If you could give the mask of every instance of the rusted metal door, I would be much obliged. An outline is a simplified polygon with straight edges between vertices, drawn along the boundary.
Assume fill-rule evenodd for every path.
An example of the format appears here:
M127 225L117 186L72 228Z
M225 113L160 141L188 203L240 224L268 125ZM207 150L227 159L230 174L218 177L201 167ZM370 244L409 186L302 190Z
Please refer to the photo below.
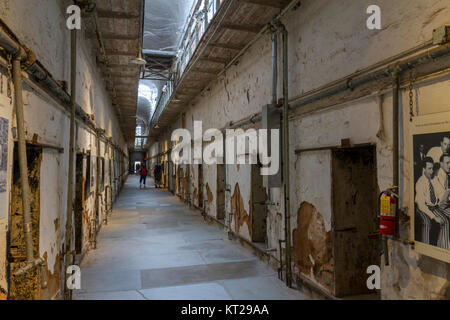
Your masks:
M251 237L253 242L265 242L266 238L267 228L265 212L266 192L263 186L263 177L260 173L260 165L252 165L251 170L251 215L252 233Z
M375 146L333 150L332 172L333 178L332 182L333 212L334 261L335 265L335 295L339 297L371 293L367 287L366 283L368 276L366 269L371 265L378 265L377 244L376 240L370 239L369 235L376 230L377 186L375 151Z

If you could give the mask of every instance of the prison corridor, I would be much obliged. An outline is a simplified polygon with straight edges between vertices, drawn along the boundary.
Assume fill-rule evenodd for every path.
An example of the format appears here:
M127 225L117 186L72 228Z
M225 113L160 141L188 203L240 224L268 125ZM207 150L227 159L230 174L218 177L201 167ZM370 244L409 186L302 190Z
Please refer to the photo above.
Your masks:
M226 232L217 225L205 222L199 210L191 209L170 193L161 189L155 189L152 183L145 189L139 189L139 177L129 176L111 214L107 224L103 226L97 238L96 249L87 253L81 265L81 290L74 290L73 298L79 300L141 300L145 299L154 300L243 300L264 299L302 300L307 298L298 291L288 288L278 278L277 272L240 245L229 240Z

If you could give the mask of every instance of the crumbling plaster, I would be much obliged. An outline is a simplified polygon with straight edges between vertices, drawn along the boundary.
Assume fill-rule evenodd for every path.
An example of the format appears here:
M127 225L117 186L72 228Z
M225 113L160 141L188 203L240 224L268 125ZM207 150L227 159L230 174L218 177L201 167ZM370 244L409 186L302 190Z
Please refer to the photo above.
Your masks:
M39 142L64 148L64 153L59 153L53 149L44 148L41 169L41 186L40 245L39 250L41 255L46 257L48 271L53 274L62 254L61 250L65 235L67 196L69 133L69 113L54 100L33 85L24 83L25 130L27 139L32 141L33 135L37 134ZM64 81L70 86L70 32L65 26L66 1L41 0L35 1L17 0L13 1L1 1L0 6L0 17L24 44L34 52L37 58L52 75L55 79ZM96 124L105 129L107 135L126 152L126 147L121 130L101 75L96 66L91 44L79 32L77 52L77 96L76 101L88 114L92 114ZM97 156L105 157L105 162L112 158L112 153L105 154L105 142L100 143L101 150L97 150L95 133L77 120L77 134L76 147L79 152L91 150L91 171L95 172ZM94 214L95 199L93 195L86 202L85 208L92 218ZM0 265L4 267L4 248L2 244L0 248ZM44 292L43 296L58 298L58 292ZM4 270L0 267L0 283L4 280ZM119 185L114 181L114 193L118 192ZM102 205L101 223L104 217L105 209ZM109 184L109 177L105 176L105 186ZM83 245L87 245L86 233ZM116 168L119 160L115 158ZM0 233L3 244L4 236ZM22 23L25 18L28 23ZM90 190L96 190L94 185ZM101 196L105 198L105 191Z
M289 87L290 97L295 97L414 47L431 39L433 29L448 22L450 8L446 0L439 1L403 0L395 1L381 0L377 3L382 9L382 31L371 31L366 28L366 8L373 3L368 0L359 1L345 0L331 2L324 0L306 0L297 11L288 14L283 20L289 33ZM392 181L392 94L386 91L381 107L377 96L369 97L312 114L300 115L293 111L290 122L291 232L297 224L296 214L303 200L312 203L325 220L326 231L331 229L331 179L330 152L323 151L296 156L294 152L296 148L317 147L340 144L342 138L350 138L352 143L373 143L377 145L377 174L379 189L385 190ZM262 105L271 102L271 50L270 36L266 35L258 41L222 76L205 91L185 107L187 126L193 134L193 121L203 120L203 130L210 128L221 128L231 121L237 121L260 111ZM279 189L272 189L271 201L277 205L269 205L268 228L269 248L278 247L278 239L283 239L283 192ZM436 84L429 86L430 98L426 99L419 90L420 104L429 111L449 110L448 99L441 98L443 92L449 92L448 84ZM247 176L242 166L237 177L237 166L228 166L226 203L228 213L236 180L243 191L248 189L250 180L241 178ZM417 285L426 291L425 279L433 276L420 271L405 287ZM412 290L399 290L396 296L400 298L421 298ZM205 174L211 190L215 189L214 170L206 170ZM385 285L382 291L385 297L394 296L391 286ZM394 264L395 274L401 274L408 265ZM400 256L410 253L394 246L392 250ZM170 133L179 126L173 125L162 139L170 140ZM403 119L408 119L407 103L403 103ZM244 204L248 204L250 195L247 191L244 195ZM392 277L390 270L384 269L384 277ZM279 97L281 93L281 76L278 91ZM440 278L435 283L449 282ZM408 193L405 188L405 200ZM405 94L402 101L407 101Z

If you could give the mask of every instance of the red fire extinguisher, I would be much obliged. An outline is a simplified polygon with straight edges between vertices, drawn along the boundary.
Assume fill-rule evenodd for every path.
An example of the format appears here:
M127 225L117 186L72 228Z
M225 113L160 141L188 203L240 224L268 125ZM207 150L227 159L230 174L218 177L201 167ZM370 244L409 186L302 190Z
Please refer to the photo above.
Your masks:
M388 236L395 236L395 225L397 202L398 196L393 192L393 188L389 188L381 193L379 199L380 209L379 207L380 215L380 234Z

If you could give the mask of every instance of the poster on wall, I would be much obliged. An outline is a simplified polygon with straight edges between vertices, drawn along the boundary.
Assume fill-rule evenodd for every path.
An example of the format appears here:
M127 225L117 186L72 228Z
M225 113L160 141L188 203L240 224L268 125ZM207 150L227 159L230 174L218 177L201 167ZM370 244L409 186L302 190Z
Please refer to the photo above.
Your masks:
M411 198L414 203L413 222L411 231L415 242L419 244L419 248L426 254L441 258L446 255L450 255L450 112L416 117L413 122L412 133L412 156L413 190L414 194Z
M9 123L8 119L2 118L0 116L0 219L4 218L6 212L2 208L6 208L7 190L7 173L8 151L8 141Z

